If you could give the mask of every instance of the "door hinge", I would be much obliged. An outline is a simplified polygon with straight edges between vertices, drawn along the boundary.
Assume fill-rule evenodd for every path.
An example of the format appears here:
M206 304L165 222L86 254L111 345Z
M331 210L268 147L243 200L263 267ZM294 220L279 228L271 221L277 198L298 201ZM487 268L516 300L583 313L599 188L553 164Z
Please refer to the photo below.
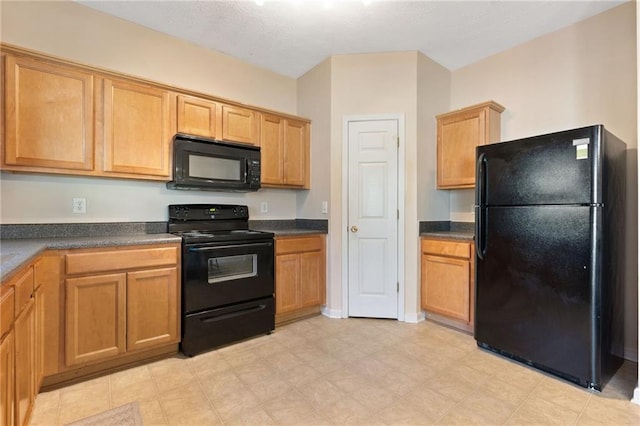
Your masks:
M398 221L400 216L399 213L399 208L397 211L397 219Z
M398 148L400 144L400 140L398 135L397 137L397 146Z
M397 282L397 293L399 293L399 282Z

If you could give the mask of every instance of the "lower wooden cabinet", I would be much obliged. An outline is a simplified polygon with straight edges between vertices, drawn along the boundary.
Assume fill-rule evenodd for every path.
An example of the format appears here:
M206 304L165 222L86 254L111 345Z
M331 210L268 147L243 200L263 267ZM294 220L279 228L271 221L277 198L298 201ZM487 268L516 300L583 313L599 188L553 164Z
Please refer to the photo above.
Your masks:
M176 267L132 272L127 274L127 351L141 350L163 344L176 343L179 339L179 312L180 308L178 304L178 275Z
M319 313L322 306L325 302L326 274L326 251L324 235L312 235L310 236L276 237L275 246L275 288L276 310L276 325Z
M14 403L15 388L14 381L14 353L15 349L14 345L13 316L14 294L12 288L7 288L1 298L0 303L0 313L2 316L2 321L0 329L0 425L13 425L15 408Z
M54 385L144 359L162 356L176 352L180 334L180 290L179 281L181 244L169 244L60 251L48 251L10 277L0 288L0 426L13 425L22 426L28 424L36 394L42 386Z
M35 384L36 357L35 352L35 329L36 325L35 304L32 298L16 319L14 324L15 342L15 418L17 426L26 424L32 408L36 393Z
M474 272L473 268L472 243L468 241L446 240L423 238L421 242L421 306L432 319L439 320L472 332L473 324Z
M14 376L14 332L12 331L3 337L0 343L0 425L14 425L14 405L15 401L14 397L15 393Z
M126 311L125 307L126 273L120 273L76 278L67 278L66 283L66 317L65 344L66 366L72 366L111 358L125 352L125 327Z
M65 285L66 289L65 330L66 366L71 367L111 360L124 354L179 342L179 295L178 272L180 244L171 245L114 249L100 249L74 250L66 255L67 274L71 271L82 276L67 275Z

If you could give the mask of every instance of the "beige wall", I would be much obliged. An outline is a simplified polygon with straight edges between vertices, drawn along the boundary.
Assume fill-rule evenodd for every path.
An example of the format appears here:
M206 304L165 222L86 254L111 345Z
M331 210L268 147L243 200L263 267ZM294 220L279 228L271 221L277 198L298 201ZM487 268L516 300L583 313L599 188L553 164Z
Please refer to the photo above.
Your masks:
M0 39L5 42L67 59L225 98L287 113L297 113L297 93L296 80L250 65L220 53L213 52L94 10L72 2L34 2L30 1L10 2L3 1L1 6ZM53 176L13 175L2 173L0 222L5 223L28 223L166 220L166 206L172 203L193 202L237 203L249 205L251 217L255 219L289 219L297 217L296 206L296 191L267 189L251 194L228 194L194 191L170 191L161 183L95 178L69 178ZM87 215L71 214L72 197L87 197ZM261 214L259 208L261 201L268 201L269 213Z
M417 52L412 52L333 56L332 61L331 110L331 184L330 233L331 237L329 293L340 296L342 289L342 259L347 256L342 249L342 231L346 225L343 221L343 201L346 196L343 192L343 184L341 170L343 159L343 119L348 116L391 114L404 116L405 130L404 136L405 146L405 159L400 158L400 172L404 173L405 185L405 203L401 208L404 216L405 236L418 236L416 191L417 177L416 161L417 154ZM398 265L404 277L405 295L405 314L410 318L417 318L418 283L417 248L415 238L407 238L404 245L405 265ZM340 303L328 307L330 311L342 310L342 297Z
M331 98L331 59L327 59L298 79L298 114L307 117L312 117L311 138L311 185L312 191L299 191L297 195L297 205L298 217L312 219L327 219L328 215L321 212L322 202L330 199L330 176L333 172L330 161ZM340 172L339 167L336 172Z
M418 209L418 216L420 221L448 221L450 214L450 191L436 189L437 182L436 139L436 123L435 116L450 110L450 96L451 72L426 56L418 53L418 94L417 98L418 112L418 141L417 145L418 171L417 201Z
M625 352L628 357L637 359L638 340L637 299L637 213L637 91L635 3L630 2L588 19L468 66L452 73L451 105L453 109L492 99L504 105L507 109L502 114L502 141L599 123L626 142L628 148L627 235L626 253L627 271L625 333ZM473 202L473 191L452 191L451 218L473 221L473 215L466 211Z

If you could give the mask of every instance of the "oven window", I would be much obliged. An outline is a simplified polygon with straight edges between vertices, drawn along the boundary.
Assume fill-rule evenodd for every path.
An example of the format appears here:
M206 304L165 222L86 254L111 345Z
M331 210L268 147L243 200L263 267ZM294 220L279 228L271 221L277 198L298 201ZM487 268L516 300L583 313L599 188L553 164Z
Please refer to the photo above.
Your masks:
M257 254L248 254L242 255L208 258L208 280L209 284L236 279L257 276Z
M189 177L194 178L201 178L215 180L221 180L240 181L241 169L241 161L239 160L221 158L195 155L191 154L189 157Z

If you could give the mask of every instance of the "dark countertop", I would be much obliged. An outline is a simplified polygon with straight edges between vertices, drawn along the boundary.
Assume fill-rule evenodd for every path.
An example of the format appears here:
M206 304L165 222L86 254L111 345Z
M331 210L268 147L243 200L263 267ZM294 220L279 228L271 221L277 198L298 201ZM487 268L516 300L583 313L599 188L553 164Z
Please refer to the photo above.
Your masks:
M42 252L47 249L72 249L119 246L141 245L171 243L181 243L181 238L171 234L163 233L159 234L136 234L115 236L83 237L24 239L10 239L0 240L0 282L4 280L28 262L34 259Z
M275 237L286 236L304 235L323 234L327 234L327 231L309 229L291 228L280 228L258 227L252 227L251 229L259 231L272 232Z
M167 222L116 222L114 223L71 223L49 224L8 224L0 225L0 281L7 279L21 267L38 256L43 251L49 249L59 250L104 247L175 243L180 243L182 238L167 233ZM319 219L293 219L289 220L267 220L249 221L249 228L271 232L276 236L326 234L328 229L328 221Z
M428 237L446 239L456 240L473 241L474 239L474 232L456 231L435 231L433 232L421 232L419 237Z

